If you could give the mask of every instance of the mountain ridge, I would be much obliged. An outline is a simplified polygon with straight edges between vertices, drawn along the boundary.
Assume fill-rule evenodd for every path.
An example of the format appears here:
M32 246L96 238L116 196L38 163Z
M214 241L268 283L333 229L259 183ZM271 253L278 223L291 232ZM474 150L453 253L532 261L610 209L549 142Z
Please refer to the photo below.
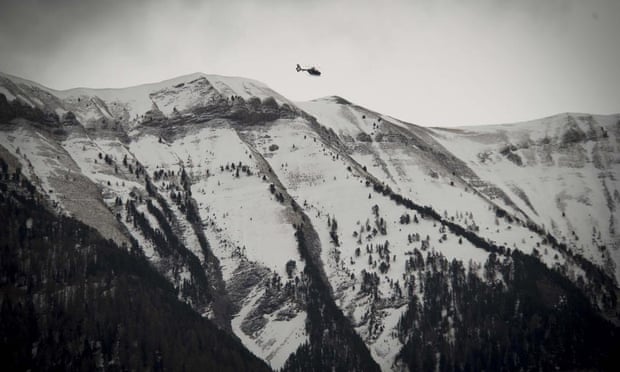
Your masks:
M15 82L24 83L36 86L47 91L64 95L74 94L80 92L105 92L129 90L139 88L154 88L162 86L169 86L194 80L202 77L218 79L233 79L255 83L269 88L267 84L257 80L240 76L234 76L196 72L171 77L160 81L148 82L133 85L118 87L102 87L98 88L86 87L75 87L63 89L55 89L22 77L0 71L0 75ZM462 129L483 127L506 126L513 126L541 121L563 116L581 116L585 115L604 116L620 116L620 112L608 113L593 113L565 111L552 114L547 116L514 122L504 122L484 124L455 125L445 126L428 126L406 122L387 115L386 117L406 123L416 125L420 125L427 128L448 130L452 128L457 129ZM356 104L341 96L335 94L315 98L305 101L294 101L299 103L310 102L331 101L343 105L348 105L359 106Z

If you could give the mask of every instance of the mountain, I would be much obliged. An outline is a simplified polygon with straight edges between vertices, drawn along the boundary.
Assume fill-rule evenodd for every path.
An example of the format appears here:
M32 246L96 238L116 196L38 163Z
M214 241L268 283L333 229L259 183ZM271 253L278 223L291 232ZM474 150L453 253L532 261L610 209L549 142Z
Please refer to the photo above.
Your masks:
M197 73L157 83L121 89L76 89L57 91L11 75L0 74L0 156L12 160L54 218L71 218L92 228L105 241L137 256L168 281L178 300L277 370L360 370L451 369L612 369L618 344L620 257L617 209L620 203L620 115L563 114L526 123L462 128L426 128L382 115L335 96L307 102L293 102L255 80Z

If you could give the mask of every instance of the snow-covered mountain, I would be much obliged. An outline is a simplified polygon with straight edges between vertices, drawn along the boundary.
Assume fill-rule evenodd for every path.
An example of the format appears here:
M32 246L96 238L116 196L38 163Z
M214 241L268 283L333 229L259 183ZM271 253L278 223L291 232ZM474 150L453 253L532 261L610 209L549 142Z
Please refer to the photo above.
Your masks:
M548 294L565 285L575 286L598 315L617 325L620 272L620 115L563 114L526 123L462 128L426 128L391 118L334 96L307 102L292 102L258 81L197 73L156 83L121 89L75 89L57 91L17 77L0 73L0 155L18 159L22 174L30 179L58 213L74 216L121 246L138 251L177 288L179 299L241 340L245 347L275 368L296 369L310 366L304 355L319 355L327 365L364 369L401 370L412 366L406 351L421 326L414 321L408 326L414 303L428 304L429 274L448 270L447 262L462 262L468 275L509 292L522 253L543 263L547 270L569 280L569 284L541 285L538 293ZM456 301L439 311L452 343L458 343L459 307ZM567 294L552 298L554 309L571 297ZM495 261L512 268L505 275L493 267ZM446 291L455 297L455 282ZM447 264L430 264L439 257Z

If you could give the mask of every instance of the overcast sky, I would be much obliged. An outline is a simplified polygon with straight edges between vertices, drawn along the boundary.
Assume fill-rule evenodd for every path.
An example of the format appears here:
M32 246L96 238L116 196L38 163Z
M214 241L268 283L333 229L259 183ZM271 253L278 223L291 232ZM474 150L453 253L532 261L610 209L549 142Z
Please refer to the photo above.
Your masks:
M263 82L294 101L307 100L329 95L339 95L365 107L420 125L457 125L503 123L532 119L562 112L620 113L620 0L504 0L302 1L270 0L266 1L136 0L115 1L91 0L0 0L0 71L30 79L56 89L77 87L121 87L156 81L194 72L250 77ZM318 78L295 72L295 63L319 66L324 75Z

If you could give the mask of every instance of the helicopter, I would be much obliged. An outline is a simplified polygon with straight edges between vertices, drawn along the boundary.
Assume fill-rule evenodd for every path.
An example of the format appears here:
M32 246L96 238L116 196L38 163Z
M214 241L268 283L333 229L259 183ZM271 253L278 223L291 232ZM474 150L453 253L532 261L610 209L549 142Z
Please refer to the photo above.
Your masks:
M314 67L306 68L302 68L298 63L296 66L296 70L297 72L304 71L308 72L311 75L316 76L320 76L321 74L321 72L317 69Z

